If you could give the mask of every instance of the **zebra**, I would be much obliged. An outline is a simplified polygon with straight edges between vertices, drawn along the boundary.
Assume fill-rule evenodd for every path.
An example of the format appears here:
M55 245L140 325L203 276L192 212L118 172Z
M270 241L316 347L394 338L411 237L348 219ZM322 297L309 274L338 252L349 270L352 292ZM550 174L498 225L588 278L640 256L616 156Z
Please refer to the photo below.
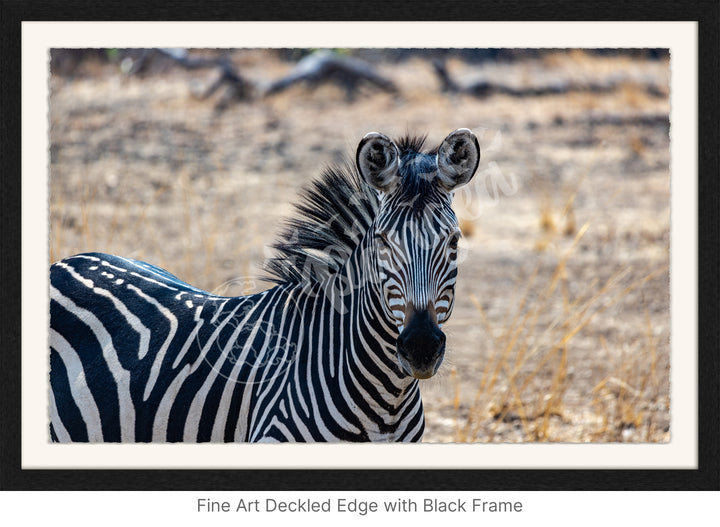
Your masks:
M236 297L217 295L195 288L155 265L109 254L87 253L65 258L50 267L50 379L49 402L50 440L58 442L421 442L425 424L419 380L434 376L444 359L446 339L441 328L453 311L460 229L452 205L453 192L473 178L481 158L478 140L469 129L457 129L433 150L423 150L426 137L406 136L396 141L373 131L360 140L353 165L350 161L327 169L301 192L294 216L286 219L264 269L273 286L259 293Z

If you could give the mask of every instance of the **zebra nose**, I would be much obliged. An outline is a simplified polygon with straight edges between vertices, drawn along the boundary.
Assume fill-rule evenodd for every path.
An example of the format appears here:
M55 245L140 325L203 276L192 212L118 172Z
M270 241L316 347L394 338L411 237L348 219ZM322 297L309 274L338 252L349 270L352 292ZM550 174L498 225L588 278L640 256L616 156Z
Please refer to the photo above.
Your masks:
M397 340L397 353L399 362L403 370L414 377L422 379L428 378L435 374L441 363L444 356L446 337L427 311L420 311L412 314L405 328Z

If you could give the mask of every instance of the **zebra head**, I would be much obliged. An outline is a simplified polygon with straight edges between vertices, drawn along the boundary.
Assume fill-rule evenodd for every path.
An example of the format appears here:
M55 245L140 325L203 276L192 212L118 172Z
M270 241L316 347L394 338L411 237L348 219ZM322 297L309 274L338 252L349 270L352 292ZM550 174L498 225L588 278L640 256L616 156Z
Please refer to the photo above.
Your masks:
M449 135L436 150L426 153L420 152L423 140L409 139L396 143L380 133L368 133L359 144L356 156L357 167L364 180L380 193L380 209L368 233L376 266L385 317L394 323L398 334L396 348L398 362L405 373L419 379L425 379L434 375L442 362L445 350L445 335L440 327L450 316L453 307L457 265L458 242L461 234L456 216L451 207L453 191L469 182L478 167L480 156L479 144L474 134L469 129L459 129Z

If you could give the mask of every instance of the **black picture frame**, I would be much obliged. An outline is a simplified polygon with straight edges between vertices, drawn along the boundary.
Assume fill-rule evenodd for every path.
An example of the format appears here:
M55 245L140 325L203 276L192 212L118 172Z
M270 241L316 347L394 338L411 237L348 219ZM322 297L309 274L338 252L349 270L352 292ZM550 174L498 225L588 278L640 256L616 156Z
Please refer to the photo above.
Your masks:
M123 2L47 1L27 2L2 0L0 10L2 57L0 76L0 128L1 162L0 224L2 231L0 264L2 336L0 340L0 488L4 490L498 490L720 490L720 402L719 317L718 204L718 165L720 116L718 112L720 5L714 0L677 3L672 1L610 2L593 3L561 1L466 2L462 1L397 3L368 0L361 3L288 1L257 4L222 1L195 3L180 1L159 3ZM527 21L696 21L698 25L698 160L698 293L698 465L697 469L537 470L415 470L411 469L379 470L28 470L21 467L21 279L22 269L21 255L21 25L23 21L187 21L243 20L252 21L446 20Z

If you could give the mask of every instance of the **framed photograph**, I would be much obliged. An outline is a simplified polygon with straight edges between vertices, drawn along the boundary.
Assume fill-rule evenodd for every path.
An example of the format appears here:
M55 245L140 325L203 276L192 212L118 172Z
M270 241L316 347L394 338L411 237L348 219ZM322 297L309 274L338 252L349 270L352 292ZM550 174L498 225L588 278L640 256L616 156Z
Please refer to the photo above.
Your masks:
M341 15L289 6L283 20L228 5L204 12L143 9L131 14L115 6L40 14L19 4L3 4L3 286L12 302L3 303L2 489L33 490L477 491L484 490L718 490L717 232L718 112L717 7L701 1L679 8L670 3L626 6L611 13L568 3L514 7L429 6L427 17L367 21L357 5Z

